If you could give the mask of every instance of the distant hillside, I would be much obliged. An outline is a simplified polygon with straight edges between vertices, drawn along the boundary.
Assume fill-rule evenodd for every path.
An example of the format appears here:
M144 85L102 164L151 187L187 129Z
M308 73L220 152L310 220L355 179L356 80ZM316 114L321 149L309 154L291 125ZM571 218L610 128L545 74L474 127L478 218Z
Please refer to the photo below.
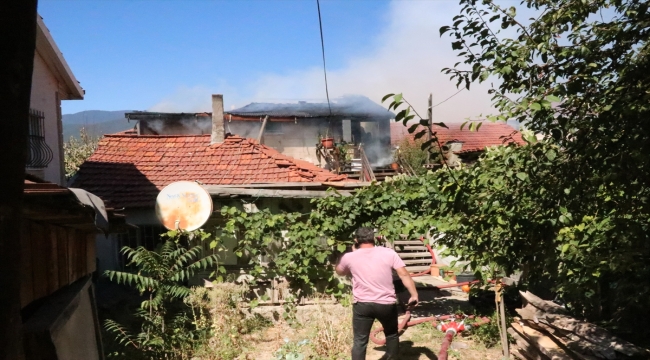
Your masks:
M100 136L105 134L109 134L131 129L135 126L135 122L128 122L124 115L125 112L130 112L131 110L112 111L92 110L71 114L62 115L63 131L64 140L68 140L72 136L78 137L82 127L85 127L88 133L93 136Z

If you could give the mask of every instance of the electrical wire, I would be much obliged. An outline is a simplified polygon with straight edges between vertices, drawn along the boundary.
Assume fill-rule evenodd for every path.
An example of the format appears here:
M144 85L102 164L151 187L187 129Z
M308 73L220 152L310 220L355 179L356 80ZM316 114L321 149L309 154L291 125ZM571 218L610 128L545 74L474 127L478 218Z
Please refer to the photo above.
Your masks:
M452 98L457 95L464 90L465 90L465 88L461 88L461 89L449 97L442 101L436 104L431 107L432 108L436 107L451 99Z
M319 0L316 0L317 4L319 23L321 43L323 63L324 74L325 86L326 94L330 118L332 115L331 107L328 89L328 85L326 67L325 53L324 44L323 32L321 15L320 6Z

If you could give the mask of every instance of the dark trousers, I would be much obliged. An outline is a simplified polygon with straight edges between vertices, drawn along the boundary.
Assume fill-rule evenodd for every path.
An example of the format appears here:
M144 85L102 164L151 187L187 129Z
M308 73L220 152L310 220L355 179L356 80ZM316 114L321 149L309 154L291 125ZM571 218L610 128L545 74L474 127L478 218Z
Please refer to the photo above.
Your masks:
M394 304L382 304L367 302L368 303L358 302L353 305L353 332L354 338L352 352L352 360L366 360L366 351L370 332L375 319L379 320L384 330L386 341L386 355L383 359L394 360L398 359L399 344L398 327L398 317L397 306Z

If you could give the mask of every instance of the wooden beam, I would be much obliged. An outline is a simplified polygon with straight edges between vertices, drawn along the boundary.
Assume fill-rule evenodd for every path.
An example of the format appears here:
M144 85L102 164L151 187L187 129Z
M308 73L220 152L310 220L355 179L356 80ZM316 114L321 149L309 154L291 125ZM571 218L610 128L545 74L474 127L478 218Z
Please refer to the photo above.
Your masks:
M320 198L328 196L332 195L325 191L301 190L283 190L261 189L248 189L238 188L222 187L218 185L204 185L203 187L211 196L222 197L229 196L245 195L253 197L288 198ZM347 191L339 191L339 194L343 196L350 196L351 194Z
M29 304L34 299L33 282L33 271L31 253L32 247L30 243L30 232L29 221L24 220L21 226L21 257L22 261L21 274L21 306L23 307Z
M268 122L269 117L267 114L264 119L261 126L257 139L257 142L261 144L262 142L262 137L264 133L267 122Z

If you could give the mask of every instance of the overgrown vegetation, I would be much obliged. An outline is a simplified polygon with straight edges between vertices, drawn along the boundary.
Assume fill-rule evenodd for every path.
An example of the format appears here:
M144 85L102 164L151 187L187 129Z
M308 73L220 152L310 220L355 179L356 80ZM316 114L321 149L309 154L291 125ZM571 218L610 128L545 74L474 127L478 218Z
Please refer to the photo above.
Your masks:
M196 301L196 296L190 298L191 290L185 283L198 272L217 266L217 254L203 256L203 242L211 236L201 231L188 233L180 231L170 231L162 236L163 241L154 251L141 247L136 248L124 247L123 252L137 272L107 271L105 275L112 281L135 288L145 298L136 311L130 324L124 325L109 319L105 321L105 327L122 347L108 355L114 358L137 359L189 359L194 351L211 336L211 324L205 321L207 308Z
M395 155L395 160L407 166L415 172L415 174L420 175L424 174L428 170L423 166L426 164L429 157L429 151L427 151L426 146L423 150L424 141L420 140L412 140L405 138L399 143L399 147ZM432 158L436 158L436 154L432 154Z
M63 144L64 156L64 161L65 175L66 179L72 178L79 168L93 153L96 149L99 143L100 137L89 135L86 129L82 127L80 130L79 138L71 136L70 139Z
M522 285L537 288L536 292L561 299L573 314L598 322L636 341L650 338L638 331L650 316L650 132L650 94L650 56L647 42L650 17L646 1L562 1L528 0L523 3L535 17L524 21L513 6L507 10L490 1L461 0L462 10L452 25L441 28L441 34L450 33L461 61L447 71L460 86L469 88L472 83L497 78L491 91L498 114L487 118L493 121L518 120L531 130L527 147L505 146L489 150L472 168L446 169L430 174L373 185L347 197L335 195L314 201L310 214L240 213L233 209L224 209L232 228L244 229L240 241L241 250L249 252L257 275L287 276L294 286L307 289L324 282L331 293L344 288L332 275L332 265L337 255L349 246L352 231L359 226L374 226L390 240L442 234L438 242L476 269L488 266L495 271L485 277L522 272ZM389 95L392 109L401 109L396 119L408 122L416 117L401 95ZM267 269L256 262L257 256L268 252L270 243L284 240L283 247ZM426 146L436 146L435 137ZM533 133L543 136L538 142ZM480 126L472 122L473 131Z

